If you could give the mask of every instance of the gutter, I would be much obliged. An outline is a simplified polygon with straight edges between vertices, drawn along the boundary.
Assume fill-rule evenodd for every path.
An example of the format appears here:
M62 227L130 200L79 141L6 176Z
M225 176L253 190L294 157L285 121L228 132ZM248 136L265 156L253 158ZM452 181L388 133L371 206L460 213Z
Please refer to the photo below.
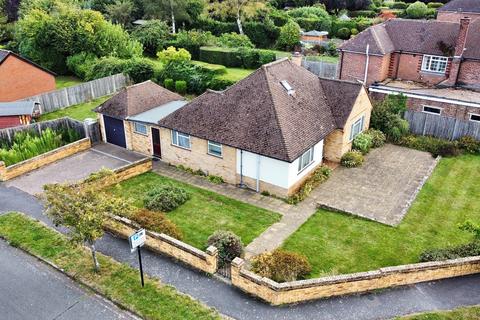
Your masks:
M468 107L480 108L480 103L475 103L454 99L444 98L426 94L422 94L412 93L410 91L401 89L384 86L370 86L369 89L370 92L374 92L388 94L392 94L396 95L401 94L411 98L422 99L430 101L460 105Z

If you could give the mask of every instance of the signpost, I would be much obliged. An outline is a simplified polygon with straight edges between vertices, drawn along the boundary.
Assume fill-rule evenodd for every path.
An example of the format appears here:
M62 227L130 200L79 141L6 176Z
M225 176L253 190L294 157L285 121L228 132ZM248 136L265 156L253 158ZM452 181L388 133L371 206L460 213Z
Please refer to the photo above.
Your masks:
M146 240L146 233L145 229L140 229L133 234L129 237L129 241L131 250L133 253L136 249L138 253L139 263L140 272L141 280L141 284L143 288L144 286L144 282L143 269L141 255L141 248L144 244Z

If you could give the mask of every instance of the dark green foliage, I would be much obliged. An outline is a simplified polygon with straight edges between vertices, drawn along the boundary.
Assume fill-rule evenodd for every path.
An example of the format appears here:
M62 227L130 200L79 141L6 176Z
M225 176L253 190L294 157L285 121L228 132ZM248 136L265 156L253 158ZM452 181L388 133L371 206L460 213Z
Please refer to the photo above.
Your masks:
M261 22L253 21L248 21L243 24L244 32L250 39L256 47L261 48L269 48L273 47L277 40L279 36L280 32L280 28L276 26L272 20L268 18Z
M206 243L210 246L215 246L218 250L219 258L219 262L220 266L230 263L235 257L242 257L243 253L244 246L240 238L231 231L224 231L222 230L214 232L208 239Z
M409 127L408 122L401 117L406 109L406 97L402 95L388 95L383 101L375 103L372 111L370 127L379 130L386 134L388 141L397 142L408 133Z
M131 34L133 39L135 39L143 45L144 51L147 55L155 56L157 52L165 48L166 47L166 43L169 37L169 28L165 22L160 20L150 20L144 25L135 27Z
M440 2L429 2L427 5L428 8L432 8L437 9L443 6L444 4Z
M300 188L296 193L292 195L287 198L287 203L292 204L296 204L304 200L310 194L312 190L320 184L328 179L331 173L331 169L325 166L320 166L308 177Z
M205 19L200 19L193 23L192 26L193 29L208 31L214 35L219 36L224 33L238 32L238 25L234 22L223 22L219 21L209 18L203 18Z
M353 150L355 151L350 151L344 154L341 158L341 165L345 167L350 168L357 167L362 165L364 161L364 157L360 151L357 151Z
M214 45L217 41L210 31L204 31L191 30L187 31L183 31L179 32L176 36L175 43L172 45L178 48L183 48L190 52L194 60L199 58L200 54L200 47L205 46Z
M182 241L183 236L181 232L177 226L170 220L166 216L166 215L160 212L151 211L146 209L140 209L132 216L132 220L138 223L141 227L153 232L162 233Z
M471 243L449 248L439 249L430 249L425 251L421 254L419 259L421 262L438 261L442 261L444 260L461 258L463 257L476 256L480 255L480 241L475 241Z
M152 79L154 75L154 66L152 62L147 59L143 58L135 58L127 62L124 72L127 74L134 83L138 83L146 81Z
M341 39L342 39L346 40L349 39L351 35L351 29L345 28L341 28L337 31L336 35Z
M272 252L263 253L253 259L252 264L252 271L262 276L273 280L277 282L285 282L303 279L311 272L311 267L306 256L293 252L280 249L277 249Z
M263 64L274 61L276 57L274 52L266 50L245 48L240 48L236 49L232 48L204 47L200 48L200 60L208 63L219 64L229 67L241 67L249 69L253 69L257 68Z
M163 83L165 88L171 91L173 91L175 88L175 83L173 79L167 78L169 79L165 79Z
M301 18L296 18L294 19L295 21L302 29L307 30L317 30L326 31L330 32L332 27L332 21L329 19L322 19L307 17L299 17Z
M367 154L370 150L373 144L373 137L366 133L359 133L354 139L352 143L352 149L360 151L363 155Z
M466 136L462 137L457 140L459 147L465 151L465 152L473 154L480 154L480 141L479 141L474 138L470 136Z
M418 150L429 152L434 156L456 156L460 154L461 150L458 143L455 141L451 141L437 138L429 136L422 136L408 135L399 140L398 144L407 147Z
M241 47L248 48L254 48L253 44L248 37L249 36L239 34L237 33L226 33L218 37L217 43L219 47L228 48L237 48Z
M349 16L353 18L356 17L362 17L373 18L377 16L377 14L375 11L371 10L360 10L356 11L351 11L349 12Z
M173 81L183 80L187 82L187 88L188 92L192 93L201 94L208 88L209 84L213 79L215 75L211 70L202 67L198 65L193 64L189 62L183 62L181 63L172 63L165 66L160 75L161 78L159 82L163 82L162 79L173 79Z
M285 50L289 51L294 50L295 47L299 45L301 36L300 31L300 27L295 21L291 20L280 28L280 34L277 40L276 47L281 50Z
M67 57L67 66L69 71L73 74L81 79L86 79L89 72L95 62L97 57L91 53L84 52L71 56Z
M289 18L289 17L286 12L278 10L272 10L268 15L268 16L273 22L275 26L280 27L284 25L288 22Z
M172 185L165 185L161 186L158 186L147 192L144 198L144 206L149 210L169 212L175 209L190 199L190 194L183 189Z
M235 81L225 79L213 78L209 83L208 88L213 90L220 91L225 90L226 88L235 84Z
M181 80L177 80L175 83L175 91L181 94L185 94L187 91L187 85L186 81Z
M207 178L207 180L215 184L220 184L224 183L224 179L220 176L212 175L208 175Z
M369 129L364 133L367 134L372 138L372 148L376 148L381 147L385 144L386 140L386 135L382 132L379 130L371 129Z
M400 1L396 1L392 3L391 8L394 9L405 9L409 6L404 2Z
M114 57L102 57L104 58L97 59L92 63L90 67L86 73L84 80L92 80L124 72L128 64L128 60L125 60Z

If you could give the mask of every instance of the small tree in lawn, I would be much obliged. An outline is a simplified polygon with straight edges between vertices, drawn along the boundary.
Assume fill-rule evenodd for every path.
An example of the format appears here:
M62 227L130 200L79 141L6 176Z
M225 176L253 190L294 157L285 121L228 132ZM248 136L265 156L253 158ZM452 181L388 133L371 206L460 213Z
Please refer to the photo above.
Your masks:
M95 242L104 235L103 226L105 220L109 214L118 215L124 215L130 212L131 206L129 202L118 198L107 196L98 190L98 186L93 183L86 183L84 184L52 184L44 186L44 200L46 209L46 213L53 221L56 226L61 225L68 228L71 241L75 243L86 244L91 247L95 271L99 271L99 264L96 255Z

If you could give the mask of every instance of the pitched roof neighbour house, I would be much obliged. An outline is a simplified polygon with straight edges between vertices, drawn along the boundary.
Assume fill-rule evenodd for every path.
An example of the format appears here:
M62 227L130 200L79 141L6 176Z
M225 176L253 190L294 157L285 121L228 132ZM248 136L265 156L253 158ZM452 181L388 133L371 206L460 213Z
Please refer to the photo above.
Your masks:
M459 12L470 13L468 12L476 13L480 13L480 5L478 0L451 0L437 10L440 12Z

